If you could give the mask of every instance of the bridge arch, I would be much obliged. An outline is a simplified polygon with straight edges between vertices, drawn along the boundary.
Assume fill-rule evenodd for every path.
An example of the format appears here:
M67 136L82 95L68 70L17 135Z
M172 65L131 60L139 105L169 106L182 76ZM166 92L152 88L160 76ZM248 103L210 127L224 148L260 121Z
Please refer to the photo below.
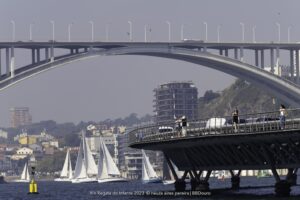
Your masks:
M15 71L14 77L5 76L5 75L0 78L0 91L19 83L21 81L37 75L43 72L71 63L86 59L92 58L98 56L103 56L107 55L111 56L118 55L140 55L174 59L188 62L214 69L246 80L262 88L294 106L300 106L300 87L292 82L283 79L273 74L246 63L226 57L212 54L207 52L189 49L163 46L161 47L132 47L120 47L104 49L93 49L87 52L84 52L56 57L53 62L43 61L37 64L30 65L20 68Z

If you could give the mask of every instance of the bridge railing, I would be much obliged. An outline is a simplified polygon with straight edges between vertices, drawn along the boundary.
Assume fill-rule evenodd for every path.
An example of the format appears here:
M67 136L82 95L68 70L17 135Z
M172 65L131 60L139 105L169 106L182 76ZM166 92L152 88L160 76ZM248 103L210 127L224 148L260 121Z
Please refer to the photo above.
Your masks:
M209 118L192 121L188 121L187 126L183 127L174 121L169 121L141 126L136 126L133 130L129 132L129 140L130 144L145 142L152 142L178 139L182 139L194 137L236 134L251 134L269 132L283 132L289 130L300 129L300 109L286 109L287 114L284 120L280 115L279 111L250 114L239 115L239 119L237 124L233 123L232 116L218 117Z

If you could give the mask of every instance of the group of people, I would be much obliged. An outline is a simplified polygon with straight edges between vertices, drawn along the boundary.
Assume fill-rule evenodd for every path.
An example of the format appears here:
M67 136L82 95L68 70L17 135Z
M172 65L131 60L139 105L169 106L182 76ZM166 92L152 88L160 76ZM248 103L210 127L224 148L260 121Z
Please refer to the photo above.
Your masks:
M279 114L279 118L280 124L279 124L280 129L284 129L285 127L285 123L287 114L286 107L282 104L280 105ZM236 106L234 110L232 113L232 120L235 131L236 132L238 128L238 126L237 126L239 122L239 112Z

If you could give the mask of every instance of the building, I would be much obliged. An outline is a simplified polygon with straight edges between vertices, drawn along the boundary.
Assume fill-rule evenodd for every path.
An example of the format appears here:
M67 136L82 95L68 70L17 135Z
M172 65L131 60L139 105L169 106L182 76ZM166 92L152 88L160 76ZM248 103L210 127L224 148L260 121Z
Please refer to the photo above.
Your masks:
M197 118L198 114L197 110L198 100L198 92L196 86L191 82L172 82L170 83L163 84L154 89L154 105L155 119L157 123L168 121L172 121L181 117L186 116L188 120L193 120Z
M1 129L0 130L0 138L4 138L7 139L8 137L8 133L5 131Z
M11 126L12 128L16 128L20 126L26 125L30 125L32 122L32 118L30 114L29 113L29 108L27 107L14 107L10 109L11 114L11 118L10 123L11 121Z

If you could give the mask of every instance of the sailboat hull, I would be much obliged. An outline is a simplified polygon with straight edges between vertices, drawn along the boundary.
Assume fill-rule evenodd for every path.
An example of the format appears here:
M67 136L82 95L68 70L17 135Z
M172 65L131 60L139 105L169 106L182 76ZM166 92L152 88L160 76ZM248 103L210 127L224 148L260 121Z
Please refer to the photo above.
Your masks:
M106 179L98 179L98 183L115 182L128 182L128 180L123 178L108 178Z
M95 178L81 178L79 179L72 179L72 181L70 182L75 183L88 183L97 182L97 179Z
M175 182L175 180L164 180L163 183L164 185L168 185L176 183Z
M14 180L11 182L22 183L29 183L31 181L29 180Z
M143 184L154 183L161 183L162 182L161 178L151 178L153 179L146 180L142 180Z
M54 181L61 182L71 182L72 180L73 179L65 178L58 178L54 179Z

